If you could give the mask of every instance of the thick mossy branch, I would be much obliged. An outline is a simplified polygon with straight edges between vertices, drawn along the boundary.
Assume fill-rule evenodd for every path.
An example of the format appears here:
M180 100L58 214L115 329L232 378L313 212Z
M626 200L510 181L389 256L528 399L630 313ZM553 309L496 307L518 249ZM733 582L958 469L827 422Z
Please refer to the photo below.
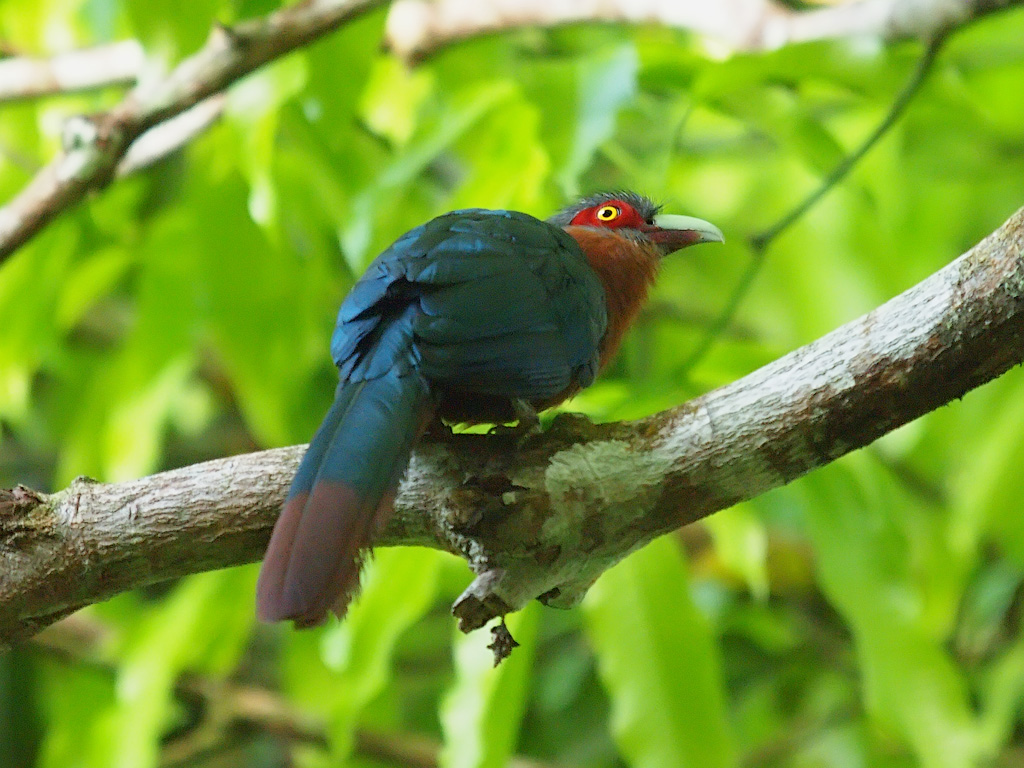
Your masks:
M503 437L464 435L419 446L399 491L394 518L380 537L379 545L416 544L448 550L463 556L479 576L454 606L462 627L468 630L536 598L555 606L573 605L604 570L656 536L793 480L968 392L1024 360L1024 208L997 231L941 271L877 309L737 381L680 406L636 422L595 425L580 417L564 414L544 433L519 448ZM61 492L45 497L21 488L0 495L0 639L10 644L77 608L137 586L259 559L303 448L291 447L212 461L124 483L102 484L81 478Z

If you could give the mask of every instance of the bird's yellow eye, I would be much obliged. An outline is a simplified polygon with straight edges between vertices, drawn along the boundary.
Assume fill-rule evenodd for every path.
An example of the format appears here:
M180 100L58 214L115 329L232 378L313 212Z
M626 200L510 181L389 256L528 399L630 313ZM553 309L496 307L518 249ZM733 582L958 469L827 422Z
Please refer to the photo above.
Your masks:
M611 205L605 205L598 210L596 214L598 220L605 222L613 221L621 215L621 211L618 207Z

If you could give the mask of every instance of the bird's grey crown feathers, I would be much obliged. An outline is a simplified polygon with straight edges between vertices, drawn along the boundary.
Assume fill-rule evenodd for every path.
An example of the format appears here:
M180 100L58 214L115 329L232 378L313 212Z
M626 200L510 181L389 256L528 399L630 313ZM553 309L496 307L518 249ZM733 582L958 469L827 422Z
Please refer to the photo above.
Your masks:
M655 203L648 197L631 191L608 191L593 194L583 198L557 212L547 219L548 223L561 227L568 226L576 215L582 211L613 200L620 200L634 207L645 221L650 221L660 210L662 206Z

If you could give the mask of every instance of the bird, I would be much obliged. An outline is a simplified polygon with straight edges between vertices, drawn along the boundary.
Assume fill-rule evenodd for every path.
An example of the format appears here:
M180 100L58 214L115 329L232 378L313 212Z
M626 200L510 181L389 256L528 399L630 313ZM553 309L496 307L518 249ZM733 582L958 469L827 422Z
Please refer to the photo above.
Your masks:
M357 590L362 558L391 515L394 497L415 445L432 423L517 424L513 429L534 430L538 423L537 413L562 402L590 384L615 353L643 305L665 255L694 244L725 241L720 229L696 217L664 214L652 200L637 193L619 191L586 196L545 220L510 210L466 209L443 214L403 234L373 261L342 302L329 348L340 377L334 400L301 461L272 534L257 582L257 617L266 622L291 620L297 628L320 625L331 611L341 619Z

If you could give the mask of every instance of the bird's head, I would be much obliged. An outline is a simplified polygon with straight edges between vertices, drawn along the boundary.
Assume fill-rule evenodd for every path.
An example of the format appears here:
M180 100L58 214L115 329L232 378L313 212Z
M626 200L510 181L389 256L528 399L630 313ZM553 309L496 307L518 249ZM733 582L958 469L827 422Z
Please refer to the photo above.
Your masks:
M718 228L709 222L695 217L660 213L660 207L644 196L630 192L608 192L589 196L564 209L548 219L550 223L563 227L576 226L612 230L618 234L636 241L653 243L663 256L693 244L708 242L724 242L724 236Z

